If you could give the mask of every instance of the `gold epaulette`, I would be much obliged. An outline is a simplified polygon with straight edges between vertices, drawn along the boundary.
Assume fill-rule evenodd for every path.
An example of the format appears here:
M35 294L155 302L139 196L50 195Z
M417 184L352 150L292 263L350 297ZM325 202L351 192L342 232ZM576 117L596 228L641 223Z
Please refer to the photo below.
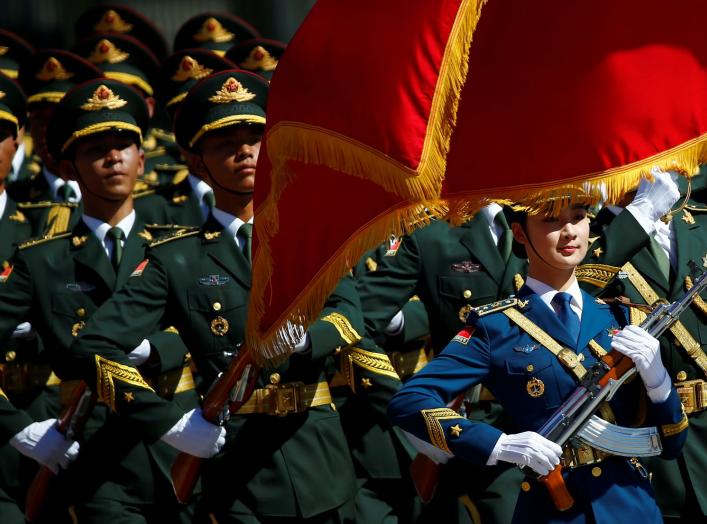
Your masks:
M167 224L161 224L153 223L151 224L146 224L145 227L149 229L161 231L176 230L184 229L187 230L198 229L198 226L189 225Z
M513 297L485 305L476 307L472 310L477 316L481 317L493 313L498 312L517 305L521 307L525 306L526 302Z
M63 207L74 208L78 207L78 203L68 202L41 201L39 202L21 202L17 203L17 207L24 209L41 209L53 207Z
M150 248L158 246L178 239L195 236L201 232L199 228L195 227L191 229L180 229L176 230L173 234L169 234L149 243Z
M166 148L163 146L157 146L155 148L145 152L144 155L146 159L148 158L152 158L161 156L166 154Z
M153 169L159 171L180 171L188 168L185 164L175 163L161 163L153 165Z
M603 288L614 278L621 268L616 266L612 266L604 264L583 264L576 268L576 277L578 281L588 283Z
M172 185L177 185L181 184L184 180L186 180L189 174L189 170L186 168L184 168L178 171L177 171L173 178L171 182Z
M694 202L692 202L683 208L694 212L707 212L707 205L705 204L698 203Z
M172 143L177 143L175 138L174 133L169 132L158 128L151 129L151 133L155 138Z
M71 231L66 233L59 234L52 236L47 236L31 239L28 240L18 245L18 249L22 250L42 244L43 244L52 240L67 238L72 235Z

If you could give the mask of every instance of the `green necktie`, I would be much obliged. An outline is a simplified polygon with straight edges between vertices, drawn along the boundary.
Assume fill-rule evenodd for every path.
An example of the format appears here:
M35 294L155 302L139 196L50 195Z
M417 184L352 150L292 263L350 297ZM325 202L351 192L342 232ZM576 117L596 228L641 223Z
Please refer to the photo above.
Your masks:
M511 254L513 237L504 213L501 211L496 214L494 221L495 223L502 228L502 232L498 242L498 250L504 262L508 260Z
M122 229L118 227L113 227L107 232L107 236L112 239L113 246L111 257L111 262L115 270L117 271L122 257L123 248L122 241L125 237L125 235Z
M251 254L252 246L252 240L253 224L249 223L245 223L241 225L237 233L245 238L245 245L243 251L244 255L248 261L248 262L252 264L252 252Z
M212 212L215 207L215 196L212 190L208 192L203 195L203 202L207 205L209 212Z
M57 191L57 195L59 199L59 201L64 202L68 202L70 198L75 198L76 194L72 187L68 183L64 183L63 185L59 187Z
M656 261L658 266L668 282L670 281L670 262L668 257L664 250L652 237L649 246L649 250Z

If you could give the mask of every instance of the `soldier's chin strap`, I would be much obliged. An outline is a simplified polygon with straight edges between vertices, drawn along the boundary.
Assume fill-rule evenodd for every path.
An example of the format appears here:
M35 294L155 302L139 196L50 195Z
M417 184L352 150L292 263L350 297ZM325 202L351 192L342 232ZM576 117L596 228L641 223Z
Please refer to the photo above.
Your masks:
M543 257L540 254L535 248L529 235L526 229L526 225L521 223L520 225L524 233L529 245L538 258L540 258L544 263L553 268L561 271L567 269L554 265L549 262Z
M88 186L83 180L81 174L78 169L75 163L75 160L71 159L71 165L72 165L77 178L80 183L82 187L82 193L89 194L101 200L109 202L116 202L124 199L119 197L113 198L109 198L98 194L90 190Z
M219 183L217 179L212 175L203 159L203 155L199 154L203 167L209 175L209 179L218 187L222 190L231 194L241 196L246 196L253 195L255 191L240 192L226 187Z

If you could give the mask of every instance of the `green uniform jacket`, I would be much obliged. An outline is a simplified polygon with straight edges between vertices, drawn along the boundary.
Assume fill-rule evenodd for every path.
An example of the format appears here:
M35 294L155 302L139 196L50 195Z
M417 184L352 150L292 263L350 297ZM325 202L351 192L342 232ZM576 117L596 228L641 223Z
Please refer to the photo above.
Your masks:
M46 364L62 379L73 378L67 350L85 323L112 294L125 283L145 254L145 238L149 232L141 220L137 218L125 243L123 255L117 276L99 241L81 220L71 232L54 238L27 242L21 246L15 258L12 271L0 287L0 348L5 345L16 325L29 320L43 339L45 350L38 354L18 354L15 362L31 362L34 367ZM112 416L105 427L99 430L104 446L97 446L89 442L83 447L79 462L88 467L91 491L100 485L101 492L105 497L150 502L155 480L149 473L153 462L165 481L175 454L169 447L161 443L149 450L138 436L128 434L117 425L117 419ZM146 336L159 358L150 371L155 375L183 367L186 350L178 335L155 330ZM0 417L0 434L7 439L25 426L26 418L18 415ZM198 402L196 390L179 393L172 406L177 410L192 409ZM44 400L53 406L44 416L58 416L57 387L44 387ZM93 419L93 428L104 420L106 407L97 406ZM104 485L100 484L99 479L109 481ZM109 482L117 479L117 487ZM88 386L96 387L93 379ZM93 447L95 455L87 451ZM12 391L6 392L12 400Z
M186 176L183 174L176 175L173 183L160 187L158 193L167 201L167 211L172 223L200 227L204 222L204 218L201 209L201 205L192 189L187 172Z
M250 266L240 249L216 221L210 218L201 230L186 233L167 241L153 243L145 266L94 317L72 348L72 366L87 380L103 382L102 392L112 399L114 409L148 438L158 439L182 416L182 412L158 397L143 385L125 358L125 352L151 331L163 316L178 329L194 360L207 388L228 364L232 354L243 340L251 278ZM263 414L232 416L227 426L227 444L201 475L210 510L218 514L240 504L261 515L307 518L338 507L354 496L355 488L352 465L337 411L329 404L281 417ZM311 384L326 380L327 357L348 343L332 322L322 320L309 328L312 344L311 352L293 356L279 368L263 370L258 387L277 381ZM344 294L337 307L339 312L348 301L347 318L360 317L355 293Z
M0 219L0 268L5 269L9 263L9 260L15 251L16 245L23 241L28 239L32 234L32 230L31 225L25 214L18 210L15 201L8 196L5 209Z
M691 201L686 213L678 213L673 219L677 250L677 266L668 280L663 275L648 248L651 239L628 211L621 212L604 232L607 242L604 252L592 258L592 264L604 265L608 272L604 274L597 273L603 266L585 265L578 272L580 282L587 291L606 297L624 296L636 303L647 303L625 273L618 270L626 262L630 262L660 298L675 300L686 291L686 278L690 273L687 263L691 260L704 269L707 253L707 205ZM681 457L674 461L654 460L648 466L653 472L653 483L663 514L667 516L680 516L685 507L686 491L694 490L702 514L707 516L707 410L689 416L689 429L688 438ZM700 379L706 380L705 374L676 342L676 337L670 331L660 339L662 359L673 381ZM707 309L694 304L679 319L703 351L707 351ZM615 254L618 250L626 248L626 243L638 248L633 256L616 258ZM614 278L607 282L613 273ZM685 487L686 482L692 487Z

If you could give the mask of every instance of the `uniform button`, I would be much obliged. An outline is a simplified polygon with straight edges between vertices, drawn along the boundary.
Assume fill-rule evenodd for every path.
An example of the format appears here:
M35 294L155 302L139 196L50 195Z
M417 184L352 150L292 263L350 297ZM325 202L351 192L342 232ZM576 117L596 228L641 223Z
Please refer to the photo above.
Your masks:
M597 477L601 476L602 472L602 469L599 467L593 467L591 471L592 476Z
M687 379L687 375L685 371L679 371L676 376L677 380L679 381L683 381Z
M526 368L527 372L533 372L534 368L535 367L531 364L529 364Z
M220 311L222 308L222 306L220 302L214 302L212 306L214 311Z
M530 483L526 481L525 481L521 483L521 487L522 491L526 492L530 491L531 487Z
M273 384L279 384L281 380L281 377L279 373L272 373L270 376L270 382Z
M463 297L466 299L468 299L472 297L472 291L467 289L463 293Z
M81 307L76 310L77 317L85 317L86 314L86 310L83 308Z
M6 352L5 357L6 362L11 362L15 360L16 358L16 352L11 350Z

